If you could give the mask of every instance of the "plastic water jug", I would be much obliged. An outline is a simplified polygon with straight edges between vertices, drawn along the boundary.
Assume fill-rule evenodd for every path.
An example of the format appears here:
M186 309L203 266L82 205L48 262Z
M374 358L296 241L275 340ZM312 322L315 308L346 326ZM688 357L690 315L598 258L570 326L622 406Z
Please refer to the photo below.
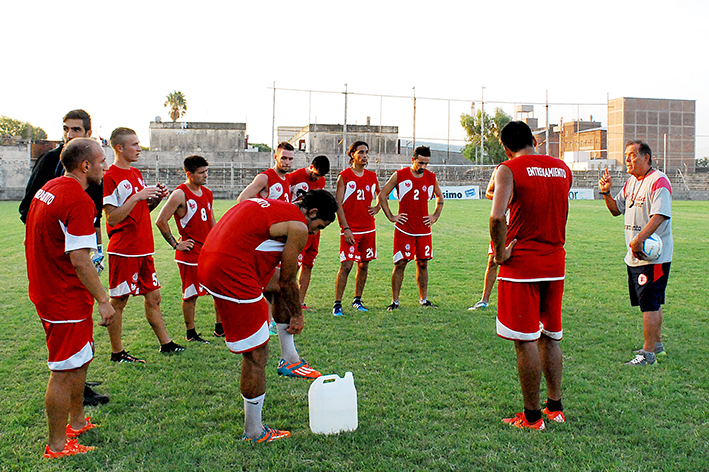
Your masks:
M309 408L310 428L314 434L334 434L345 431L353 431L357 429L358 425L357 400L357 393L354 383L352 372L346 372L344 379L335 374L321 376L314 380L309 390Z

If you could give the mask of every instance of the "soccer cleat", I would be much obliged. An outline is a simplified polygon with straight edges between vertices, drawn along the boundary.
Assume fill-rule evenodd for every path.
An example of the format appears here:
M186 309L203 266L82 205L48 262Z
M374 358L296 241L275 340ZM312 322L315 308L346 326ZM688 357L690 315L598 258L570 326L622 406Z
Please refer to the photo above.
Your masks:
M85 386L83 402L83 406L96 406L104 404L107 404L110 400L109 396L100 394L93 390L87 383Z
M131 363L141 363L145 364L147 362L143 359L139 359L129 354L124 350L118 353L111 353L111 361L114 362L124 363L122 362Z
M263 425L263 433L258 438L254 439L247 437L249 436L243 435L242 438L245 441L252 441L256 443L266 443L285 438L290 437L290 433L289 431L273 429L267 426L268 425Z
M218 337L221 338L225 337L225 335L224 331L219 332L215 331L214 330L213 335L214 337Z
M654 353L658 362L665 359L667 355L666 351L665 351L664 347L661 347L659 351L655 349ZM635 351L634 349L633 354L638 355L643 354L644 350L641 348L636 350Z
M336 305L335 307L334 305L332 312L333 316L343 316L344 314L341 305Z
M642 351L642 354L637 354L634 358L629 361L625 363L625 365L632 366L639 366L656 365L656 357L654 353Z
M62 451L56 452L50 449L48 445L46 446L44 454L44 458L50 459L53 458L57 458L79 454L82 454L92 450L96 449L96 447L90 446L79 445L76 439L72 439L67 441Z
M297 377L312 380L321 376L321 373L316 370L312 369L304 359L300 358L299 362L290 364L287 364L284 359L280 359L277 369L277 373L280 375L290 377Z
M85 426L78 430L72 429L71 425L67 425L66 431L66 435L68 439L76 438L77 437L85 432L97 427L99 426L92 423L91 424L90 417L86 417L86 422Z
M160 346L160 353L167 354L175 353L183 351L187 348L178 344L173 341L172 341Z
M187 337L186 335L186 340L189 342L197 342L205 344L210 344L209 341L205 340L206 339L201 338L200 334L195 334L195 335L191 337Z
M309 310L310 308L304 303L301 304L301 309L304 310Z
M438 306L433 303L429 300L424 301L426 302L420 302L420 306L426 308L438 308Z
M358 310L359 311L366 312L370 311L362 304L361 300L354 300L352 303L352 307Z
M524 428L536 430L545 430L545 425L543 419L541 418L534 423L529 423L526 418L523 412L519 412L521 413L516 413L514 417L510 418L506 418L502 419L502 422L518 428Z
M472 306L468 308L468 311L472 311L480 309L484 309L488 307L489 303L482 300L480 300Z
M387 311L391 312L400 308L399 302L393 302L387 307Z
M542 413L547 416L549 420L555 422L560 423L564 423L565 421L565 416L563 412L564 411L551 411L547 409L549 408L544 407L546 408L542 409Z

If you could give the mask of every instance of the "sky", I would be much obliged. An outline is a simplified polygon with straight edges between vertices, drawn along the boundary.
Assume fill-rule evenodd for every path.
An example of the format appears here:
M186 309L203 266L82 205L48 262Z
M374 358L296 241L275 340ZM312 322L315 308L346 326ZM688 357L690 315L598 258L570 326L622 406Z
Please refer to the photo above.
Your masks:
M697 157L709 156L709 62L706 57L709 46L709 4L706 0L561 2L508 0L504 2L454 1L421 2L377 1L242 2L161 0L109 2L101 0L77 4L42 0L31 2L5 2L0 19L0 38L5 46L0 75L0 114L41 126L52 139L61 139L61 118L70 109L83 108L92 115L94 135L107 138L116 126L135 128L144 146L149 146L149 123L158 116L169 121L164 103L170 91L183 91L188 105L184 121L246 122L249 141L271 144L275 89L275 126L304 126L308 123L343 123L347 87L347 124L365 124L369 116L373 125L398 126L402 141L414 137L413 95L416 99L416 139L464 144L459 115L479 106L483 95L488 113L498 106L513 116L515 104L534 104L534 114L543 125L547 92L550 123L591 117L607 126L605 103L608 98L637 97L696 100Z

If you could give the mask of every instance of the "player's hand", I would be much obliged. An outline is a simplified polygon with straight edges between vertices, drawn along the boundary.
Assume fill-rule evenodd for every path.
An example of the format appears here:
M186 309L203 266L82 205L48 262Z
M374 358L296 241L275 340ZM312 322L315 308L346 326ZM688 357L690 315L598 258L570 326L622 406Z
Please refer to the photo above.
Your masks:
M160 192L159 197L161 199L166 197L169 196L169 191L166 185L162 183L157 183L156 186Z
M194 246L194 241L191 239L185 240L183 241L181 237L178 243L175 248L175 250L180 251L188 251L192 250Z
M143 189L135 194L139 200L147 200L151 199L153 200L161 198L161 192L158 186L148 186Z
M374 205L376 206L370 206L368 209L369 214L373 216L377 214L380 210L381 209L379 205Z
M512 250L517 243L517 239L513 239L508 246L506 246L502 254L495 254L494 262L499 265L502 264L511 257Z
M106 302L98 304L99 315L101 316L101 320L98 322L99 326L106 326L110 325L113 321L115 313L115 309L113 307L107 300Z
M438 221L438 217L434 215L428 215L423 217L423 221L426 226L431 226Z
M633 255L636 259L643 260L647 260L643 251L643 244L644 240L640 241L636 235L629 243L629 247Z
M304 325L304 320L302 313L298 316L291 315L289 327L285 330L289 333L294 335L299 334L302 332Z
M94 265L96 269L99 276L105 268L104 263L103 265L104 256L102 252L102 245L98 245L97 251L93 252L91 256L91 260Z
M345 243L349 245L354 245L355 243L355 239L353 235L353 233L350 228L343 230L343 235L345 239Z
M397 223L406 223L408 220L408 215L405 213L399 213L401 214L393 215L390 219L390 221L396 224Z
M607 166L604 172L601 176L599 180L599 191L602 192L609 192L612 186L612 179L608 171L608 170Z

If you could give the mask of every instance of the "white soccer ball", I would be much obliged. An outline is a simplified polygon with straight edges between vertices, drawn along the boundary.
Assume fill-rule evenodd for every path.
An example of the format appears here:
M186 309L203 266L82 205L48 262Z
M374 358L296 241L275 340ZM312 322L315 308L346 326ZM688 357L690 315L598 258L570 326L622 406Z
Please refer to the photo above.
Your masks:
M642 247L642 251L644 255L644 259L648 261L654 261L658 259L662 253L663 246L662 241L656 233L652 233L643 243Z

